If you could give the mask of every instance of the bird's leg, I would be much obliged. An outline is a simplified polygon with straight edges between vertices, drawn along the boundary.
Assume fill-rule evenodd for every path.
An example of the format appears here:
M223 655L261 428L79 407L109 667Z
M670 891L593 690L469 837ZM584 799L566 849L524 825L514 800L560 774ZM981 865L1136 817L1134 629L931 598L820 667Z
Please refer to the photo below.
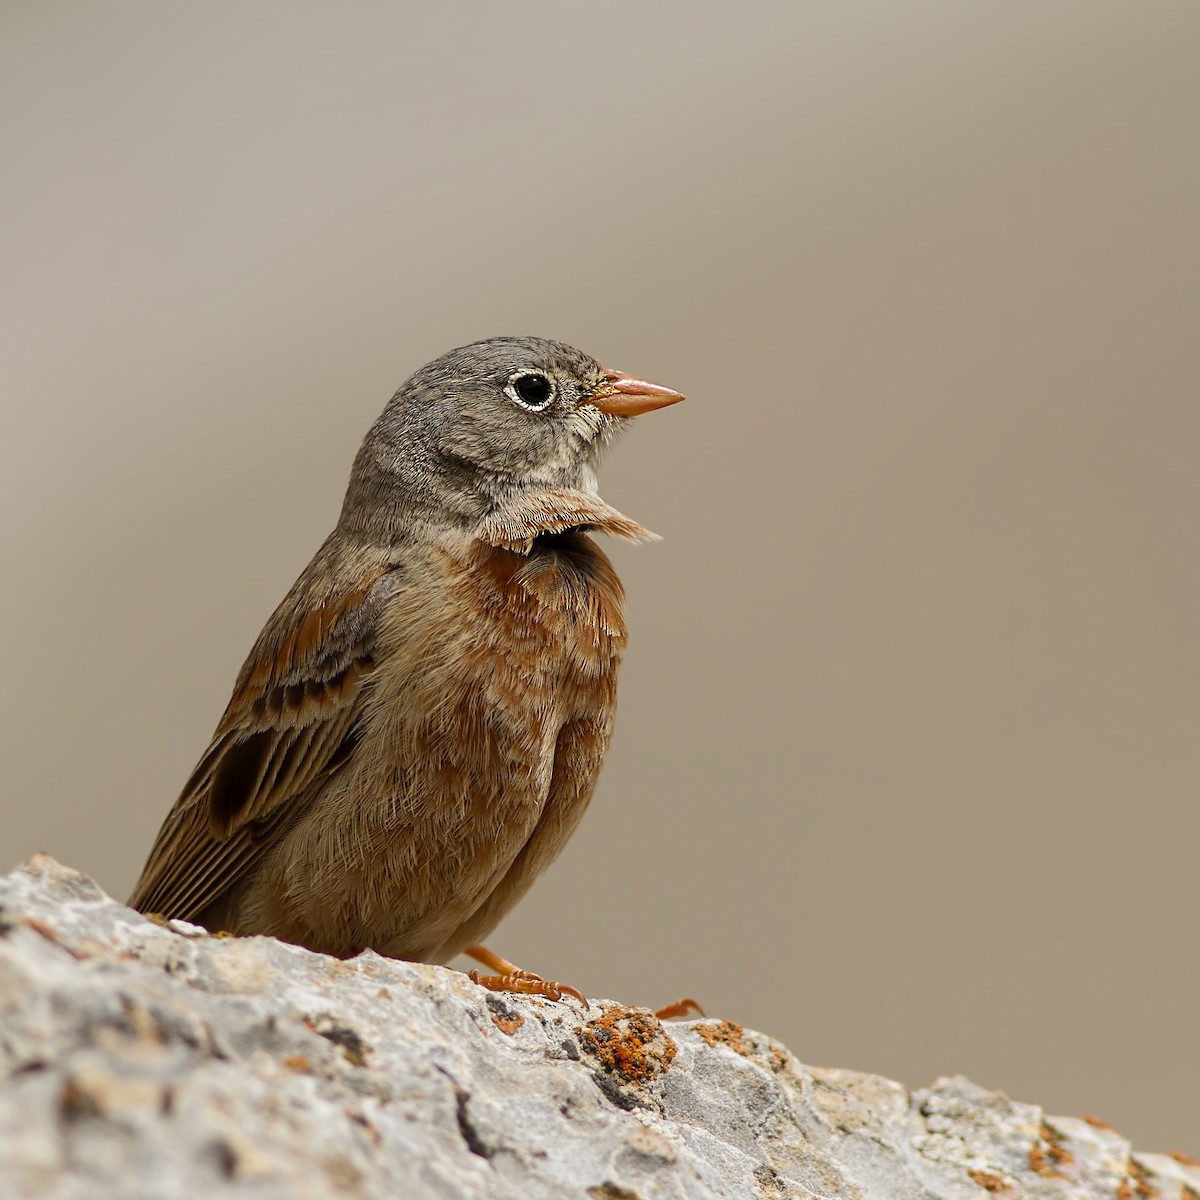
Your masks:
M556 1002L566 995L573 996L586 1006L587 1002L583 994L572 986L544 979L540 976L522 969L480 944L466 946L462 952L497 973L490 975L481 975L479 971L474 969L468 972L468 978L473 982L490 990L542 996Z
M656 1010L654 1014L656 1018L663 1020L684 1017L693 1011L703 1018L706 1014L700 1004L694 999L685 997L673 1003Z

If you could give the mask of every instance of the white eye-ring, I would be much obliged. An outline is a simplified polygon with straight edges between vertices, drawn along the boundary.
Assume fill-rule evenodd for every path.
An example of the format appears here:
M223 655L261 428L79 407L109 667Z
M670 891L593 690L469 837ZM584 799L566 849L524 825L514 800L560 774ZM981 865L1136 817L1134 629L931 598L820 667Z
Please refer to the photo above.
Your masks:
M511 376L505 388L506 394L519 406L529 411L536 412L544 411L553 403L555 392L552 381L543 373L535 371L521 371Z

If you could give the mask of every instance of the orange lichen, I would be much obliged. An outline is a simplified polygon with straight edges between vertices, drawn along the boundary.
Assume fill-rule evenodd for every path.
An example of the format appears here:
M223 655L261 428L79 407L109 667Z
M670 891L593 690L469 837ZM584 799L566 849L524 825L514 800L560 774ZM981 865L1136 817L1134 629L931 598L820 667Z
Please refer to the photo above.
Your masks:
M1146 1170L1135 1160L1131 1159L1127 1168L1127 1177L1119 1182L1116 1190L1117 1200L1156 1200L1162 1193L1150 1183Z
M517 1030L523 1026L525 1018L518 1013L511 1016L503 1016L493 1013L491 1018L496 1027L509 1036L515 1034Z
M1174 1160L1184 1165L1196 1167L1200 1167L1200 1160L1182 1151L1176 1150L1168 1153Z
M1090 1125L1096 1128L1107 1131L1117 1132L1116 1128L1111 1124L1092 1114L1084 1114L1082 1119Z
M312 1063L308 1056L301 1053L285 1056L280 1060L282 1065L287 1069L299 1073L312 1073L314 1068Z
M745 1027L728 1019L709 1023L697 1023L694 1027L699 1036L711 1047L722 1045L727 1046L744 1057L750 1057L754 1049L744 1041Z
M1008 1191L1011 1185L1005 1178L992 1172L980 1169L969 1169L967 1173L978 1186L991 1193L998 1194Z
M1064 1145L1065 1139L1064 1135L1046 1122L1042 1120L1039 1131L1041 1141L1045 1143L1045 1150L1039 1142L1032 1145L1029 1152L1030 1167L1038 1174L1044 1176L1062 1176L1058 1168L1073 1162L1073 1157Z
M575 1028L584 1047L599 1063L604 1070L620 1076L629 1083L644 1084L668 1070L677 1052L676 1044L665 1031L661 1023L648 1013L613 1005L606 1009L603 1016Z

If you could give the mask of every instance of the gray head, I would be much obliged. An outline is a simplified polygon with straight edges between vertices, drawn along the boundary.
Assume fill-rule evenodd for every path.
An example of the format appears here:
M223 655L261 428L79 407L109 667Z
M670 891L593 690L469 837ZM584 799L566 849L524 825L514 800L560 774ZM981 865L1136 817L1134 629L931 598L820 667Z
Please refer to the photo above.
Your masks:
M379 519L393 530L417 520L471 522L529 490L566 489L595 494L595 465L628 418L684 399L679 392L607 369L589 356L564 343L533 337L496 337L457 348L420 368L397 391L365 438L354 465L341 524L378 526Z

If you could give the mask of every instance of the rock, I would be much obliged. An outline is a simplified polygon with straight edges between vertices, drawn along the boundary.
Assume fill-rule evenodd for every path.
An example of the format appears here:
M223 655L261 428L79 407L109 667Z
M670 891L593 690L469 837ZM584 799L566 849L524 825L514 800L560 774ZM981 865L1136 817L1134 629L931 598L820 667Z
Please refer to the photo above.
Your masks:
M388 960L369 952L345 963L269 939L216 937L183 922L156 923L111 900L89 879L39 855L0 883L0 1196L139 1200L227 1196L591 1200L814 1197L869 1198L1105 1197L1114 1200L1200 1200L1200 1166L1178 1157L1134 1154L1125 1138L1098 1123L1051 1117L958 1077L912 1093L892 1081L845 1071L807 1068L772 1039L725 1021L660 1022L648 1013L601 1000L589 1006L489 994L453 970Z

